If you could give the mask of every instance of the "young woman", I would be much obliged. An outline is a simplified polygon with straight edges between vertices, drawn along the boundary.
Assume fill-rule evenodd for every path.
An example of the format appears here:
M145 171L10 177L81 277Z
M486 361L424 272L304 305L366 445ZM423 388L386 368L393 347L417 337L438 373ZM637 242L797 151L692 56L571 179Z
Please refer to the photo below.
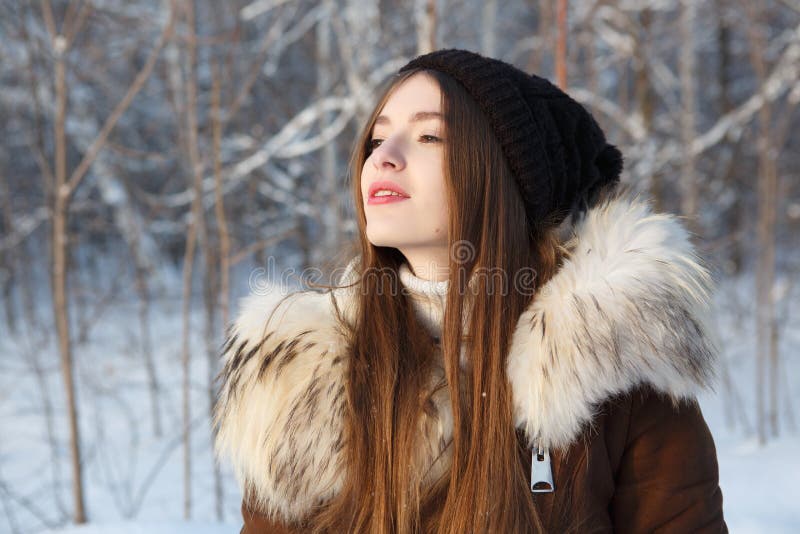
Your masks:
M711 282L677 217L654 213L646 200L617 189L623 158L583 107L544 79L526 74L503 62L462 50L441 50L415 58L388 83L357 142L351 164L360 243L338 286L292 293L273 306L271 297L251 296L245 301L225 347L221 391L216 413L218 455L232 462L243 490L244 532L494 533L529 532L726 532L714 442L696 401L697 393L713 384L716 354L703 318Z

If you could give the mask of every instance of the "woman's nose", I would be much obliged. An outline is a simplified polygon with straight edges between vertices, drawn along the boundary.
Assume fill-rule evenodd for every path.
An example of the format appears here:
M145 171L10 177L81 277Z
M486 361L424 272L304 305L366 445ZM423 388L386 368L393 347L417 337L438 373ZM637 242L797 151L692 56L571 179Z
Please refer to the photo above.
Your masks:
M390 143L385 140L377 147L373 151L373 164L377 170L390 167L396 170L402 169L405 165L404 158L396 143Z

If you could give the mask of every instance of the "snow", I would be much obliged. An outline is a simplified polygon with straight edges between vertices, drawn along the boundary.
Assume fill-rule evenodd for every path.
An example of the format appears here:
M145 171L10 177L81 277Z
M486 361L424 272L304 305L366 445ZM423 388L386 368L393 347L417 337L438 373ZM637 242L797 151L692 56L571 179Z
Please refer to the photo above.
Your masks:
M763 447L759 446L757 438L726 430L720 398L701 398L701 407L716 444L720 469L720 485L723 496L723 506L726 522L731 533L795 533L800 531L800 509L797 505L798 493L797 485L800 480L800 461L797 454L800 444L797 434L780 437L767 442ZM753 381L742 378L742 382L748 384Z
M734 280L724 280L717 293L715 314L723 352L723 362L729 373L732 388L740 397L748 427L744 429L739 414L732 418L731 408L736 405L724 392L725 388L720 383L715 394L699 398L705 418L714 437L717 448L724 513L730 531L736 533L800 533L800 509L798 505L800 474L800 438L796 428L787 428L787 396L795 410L800 406L800 360L796 357L800 343L800 326L797 321L800 302L790 302L792 308L786 317L791 318L782 331L780 350L782 365L779 393L780 436L771 438L762 446L755 435L756 413L755 378L756 374L755 353L754 281L750 276ZM730 428L728 418L737 421L735 428ZM787 303L779 303L776 309L780 309Z

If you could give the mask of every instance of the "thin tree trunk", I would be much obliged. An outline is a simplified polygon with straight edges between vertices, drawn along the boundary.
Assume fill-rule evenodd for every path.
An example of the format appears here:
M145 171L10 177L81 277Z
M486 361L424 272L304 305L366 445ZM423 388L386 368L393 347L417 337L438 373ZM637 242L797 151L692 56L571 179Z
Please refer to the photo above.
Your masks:
M498 3L497 0L484 0L482 14L481 27L482 25L481 38L481 53L486 56L490 57L494 57L496 52L496 23Z
M3 306L5 314L5 320L11 334L17 332L16 313L14 308L16 272L16 263L14 255L4 249L0 249L0 284L3 297ZM2 208L3 219L0 224L4 235L14 235L14 223L11 205L11 195L5 175L0 168L0 196ZM5 156L0 150L0 157Z
M797 429L791 392L790 382L790 373L786 372L785 358L779 361L780 367L778 375L783 379L783 386L785 410L787 423L787 430L791 433L796 433Z
M55 67L56 114L54 123L55 155L55 191L52 218L52 285L54 318L58 339L62 376L64 381L70 438L70 454L72 470L72 488L74 503L74 523L79 524L86 522L78 420L78 412L73 374L73 361L69 327L67 296L67 257L68 253L67 232L67 220L69 201L69 189L66 185L67 179L66 156L66 114L67 96L65 55L66 49L66 39L58 34L54 39ZM46 3L45 12L50 11L50 4ZM52 20L52 11L48 14Z
M775 306L772 294L775 276L775 231L777 211L777 172L771 128L772 118L772 104L767 99L759 110L759 130L757 142L758 154L758 189L756 287L756 336L757 348L756 397L758 442L763 445L767 439L767 424L775 417L772 412L777 411L778 385L776 372L777 364L777 352L771 341L775 320ZM748 5L748 34L751 61L759 83L763 85L767 77L767 70L764 60L765 47L761 12ZM769 413L765 402L769 391Z
M628 58L623 58L617 62L619 73L619 78L616 87L617 100L619 108L626 115L631 112L631 102L630 87L631 70L628 66Z
M635 98L647 137L649 137L653 129L656 104L656 96L652 85L648 63L648 55L651 49L650 45L653 14L649 8L645 7L639 12L639 21L640 33L634 32L635 46L633 53L634 87ZM665 193L663 179L663 173L655 168L649 177L650 185L650 192L653 198L655 208L659 211L665 209L664 200Z
M219 263L220 281L218 297L218 301L221 308L221 325L225 328L229 323L229 262L230 246L229 235L222 194L221 145L222 129L220 102L220 69L216 69L213 76L212 93L212 149L215 185L215 213L219 238ZM222 481L219 465L214 461L214 478L216 513L218 520L223 520L223 509L224 497ZM210 404L212 412L216 397L216 391L211 380L209 390L211 398ZM215 357L213 362L209 362L210 369L216 371L217 361ZM212 424L212 443L215 436L215 429Z
M725 404L726 408L726 419L729 430L735 428L736 414L738 413L743 432L749 435L752 431L752 426L747 418L747 411L744 405L740 394L735 384L730 376L727 363L722 363L722 376L723 388L725 389L727 401Z
M435 0L416 0L416 6L415 10L417 21L417 54L424 54L433 51L436 47L437 13Z
M779 385L777 374L777 344L774 337L775 322L774 303L772 296L775 274L775 240L777 184L777 174L774 162L771 157L771 138L770 134L771 106L766 103L759 113L760 129L758 143L759 158L758 215L757 300L757 337L759 358L757 376L757 403L759 416L758 427L759 443L765 444L767 436L766 424L770 423L774 433L777 431L777 400L779 392ZM765 406L765 395L769 392L769 407ZM768 378L769 384L764 383Z
M768 350L770 366L769 389L770 394L769 413L769 420L771 437L776 438L780 436L779 413L779 397L780 387L778 371L779 371L779 326L777 320L773 319L770 325L769 335Z
M191 412L190 407L191 361L189 345L190 325L190 308L193 264L196 245L205 251L207 247L207 238L202 201L203 193L202 185L203 171L199 153L198 127L196 110L197 102L197 48L194 0L186 0L184 5L187 35L186 123L187 156L193 179L194 198L192 204L190 228L184 266L184 333L183 344L184 392L183 401L184 429L184 517L188 520L191 516L191 439L190 430Z
M201 214L200 224L202 229L199 235L205 235L205 239L201 241L205 264L203 291L205 318L204 337L207 366L207 376L206 384L208 404L208 412L209 422L213 417L213 411L216 392L214 381L217 367L217 346L215 342L217 330L217 300L220 290L217 269L219 253L207 232L204 214ZM214 483L215 496L219 496L222 490L220 472L217 464L212 454L211 460ZM217 500L216 505L217 518L221 520L221 501ZM213 431L209 434L213 437Z
M691 147L695 137L695 64L694 41L694 25L696 9L696 3L692 0L683 0L681 4L681 15L680 20L681 36L680 75L682 104L681 123L681 140L684 151L682 158L681 189L681 206L682 212L688 219L688 225L690 229L696 232L698 228L698 222L696 218L698 213L698 193L695 158Z
M146 371L153 429L153 435L159 438L162 434L162 429L160 413L159 390L157 372L153 355L149 318L149 313L151 301L150 290L145 270L138 266L135 269L135 284L139 299L139 318L141 342L141 349Z
M728 75L732 62L732 50L731 29L727 14L727 0L716 0L715 5L716 18L718 22L717 33L717 47L720 55L717 75L719 91L719 116L724 116L730 113L734 108L734 104L730 95ZM739 235L743 226L744 217L742 197L737 172L741 141L733 144L730 148L732 152L723 177L726 189L733 192L733 198L732 205L728 208L726 228L731 235ZM732 267L727 274L735 275L741 272L744 253L742 239L732 239L729 257Z
M557 7L557 14L558 36L556 44L555 65L556 82L562 90L567 90L567 31L568 33L567 18L568 4L567 0L558 0Z
M336 145L329 142L321 151L320 157L321 163L321 179L319 187L314 188L315 204L321 207L317 221L322 233L321 242L310 251L308 249L309 240L305 240L306 255L314 267L318 267L336 251L340 238L341 217L340 212L340 192L341 188L338 182L338 169ZM318 23L316 32L317 54L317 93L321 98L328 94L332 87L331 27L329 21L322 20ZM324 130L333 117L333 113L325 113L321 116L320 130ZM305 227L302 220L297 223ZM333 8L331 0L327 0L331 6Z
M535 46L531 52L528 62L528 71L542 75L546 75L546 73L542 72L544 59L544 52L550 48L552 38L551 31L553 21L553 17L551 0L539 0L538 13L538 23L537 34L539 41L539 46Z
M217 338L217 298L221 292L217 270L219 255L210 239L205 239L203 248L205 260L205 273L203 287L205 318L204 339L205 343L207 366L207 380L206 384L207 392L209 422L213 417L213 409L216 396L215 379L217 371L217 346L215 342ZM222 520L222 483L220 470L212 453L211 459L215 499L215 509L218 519ZM213 429L209 434L213 439Z
M774 371L776 384L780 382L782 386L787 433L796 433L797 429L794 412L792 397L792 387L789 382L788 373L786 369L786 358L781 356L779 339L782 334L786 332L786 327L790 324L792 308L796 301L793 297L794 288L798 285L798 273L796 269L785 274L790 281L789 285L782 299L783 305L779 315L776 311L774 350L776 355L775 367ZM783 123L775 127L777 131L774 138L776 151L782 149L790 131L790 122L792 113L784 110ZM778 185L778 199L787 198L790 194L790 185L788 180L783 180ZM776 436L779 423L779 407L776 406ZM795 244L798 238L795 233ZM776 405L780 400L776 398ZM798 102L792 103L795 107Z
M596 60L597 53L596 52L595 41L597 38L593 32L586 32L587 37L585 46L586 54L586 59L585 63L586 67L586 73L587 87L592 94L599 94L599 88L597 71Z
M196 210L193 206L191 220L188 228L183 270L183 286L182 290L183 300L182 315L183 319L182 332L182 372L183 376L182 387L183 448L184 455L183 460L184 475L183 479L184 491L184 518L189 519L191 515L191 429L190 425L191 411L191 392L190 337L191 285L196 238L196 225L195 216Z

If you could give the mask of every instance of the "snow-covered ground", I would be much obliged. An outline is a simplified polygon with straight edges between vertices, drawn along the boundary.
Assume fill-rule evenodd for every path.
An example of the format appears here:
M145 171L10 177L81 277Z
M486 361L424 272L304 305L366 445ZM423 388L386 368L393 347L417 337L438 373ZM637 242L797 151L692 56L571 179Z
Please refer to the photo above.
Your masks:
M152 412L141 354L137 305L116 303L98 316L86 339L75 343L76 373L81 416L87 513L91 523L81 527L68 526L71 507L69 456L63 388L52 332L22 330L15 336L2 332L0 345L0 533L123 534L238 533L240 495L227 465L223 468L224 500L222 521L216 518L208 417L207 360L202 340L203 318L199 310L192 318L193 387L192 492L191 521L183 521L183 450L181 440L181 332L180 299L167 296L153 303L152 336L160 389L161 436L154 435ZM721 380L716 393L703 396L700 401L717 446L726 519L732 533L800 533L800 454L800 437L787 428L782 414L781 436L760 447L754 437L755 424L754 339L751 285L746 281L723 286L718 294L716 320L724 353L724 367L730 389ZM800 326L796 320L781 333L781 348L784 359L781 410L785 408L787 390L793 407L800 408ZM47 431L47 409L52 423L52 441ZM50 324L50 317L41 310L43 324Z
M792 427L786 423L792 419L795 425L800 424L800 357L800 300L789 300L790 308L785 310L783 303L778 306L781 327L780 338L781 361L778 402L780 417L779 437L769 439L765 446L759 446L756 434L756 366L755 301L751 277L739 280L723 282L718 289L715 302L717 331L723 351L723 366L716 395L706 395L700 399L702 409L715 440L720 468L720 484L723 494L724 511L730 531L734 533L800 533L800 436L797 426ZM790 403L794 417L787 418L787 407ZM732 387L725 388L725 373Z

